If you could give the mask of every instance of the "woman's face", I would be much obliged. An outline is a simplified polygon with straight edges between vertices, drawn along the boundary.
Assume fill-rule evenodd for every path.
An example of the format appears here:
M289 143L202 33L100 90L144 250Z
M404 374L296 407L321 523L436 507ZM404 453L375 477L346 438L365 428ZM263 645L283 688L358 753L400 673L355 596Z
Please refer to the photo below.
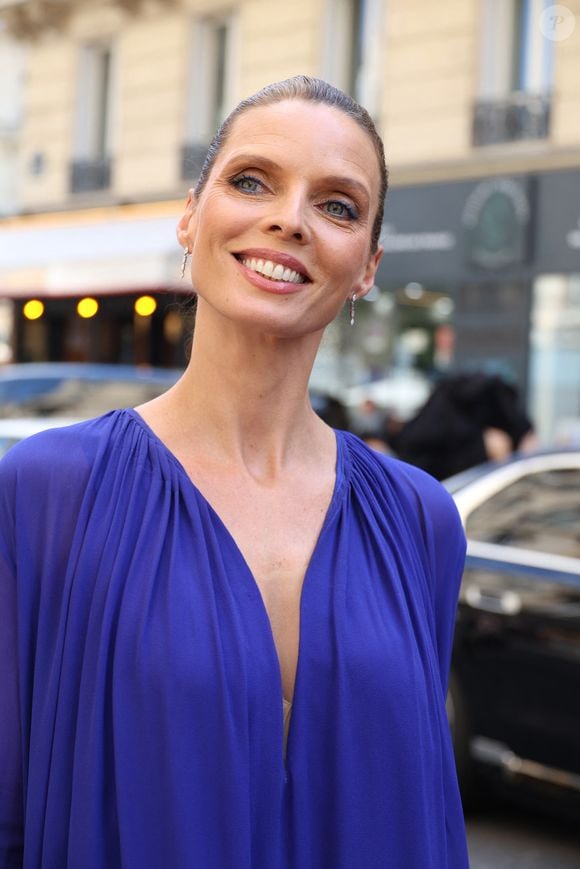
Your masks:
M178 228L178 241L192 251L192 280L199 297L222 315L272 334L287 337L321 331L355 292L358 299L370 290L382 251L371 253L370 245L380 183L378 159L368 134L339 109L298 99L250 109L236 119L199 197L191 195Z

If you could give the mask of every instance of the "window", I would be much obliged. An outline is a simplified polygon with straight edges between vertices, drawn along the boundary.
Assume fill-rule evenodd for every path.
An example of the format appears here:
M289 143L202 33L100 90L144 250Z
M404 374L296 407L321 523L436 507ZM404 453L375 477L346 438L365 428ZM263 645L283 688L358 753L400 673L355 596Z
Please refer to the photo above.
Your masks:
M466 527L467 536L478 541L507 545L557 555L580 558L580 469L571 468L546 471L531 474L515 482L474 510L467 520Z
M12 338L14 318L12 300L4 299L0 299L0 364L12 361Z
M18 206L18 173L17 169L18 155L19 131L22 119L23 97L25 78L26 49L14 40L10 39L7 34L3 34L0 25L0 196L0 217L15 212Z
M74 154L71 175L71 188L73 192L82 192L107 188L110 183L110 160L112 137L112 100L113 58L111 45L98 43L84 46L81 51L78 86L75 129Z
M383 0L328 0L327 13L322 77L349 93L367 108L372 117L377 122L380 106L381 57L382 35L382 10Z
M544 138L548 135L550 96L553 73L553 54L554 42L543 35L539 22L542 12L550 4L545 0L485 0L484 9L479 92L474 115L474 144L481 145L528 139Z
M190 178L199 173L209 144L216 130L232 108L235 101L234 91L237 69L237 19L234 13L200 19L194 26L189 92L191 96L185 142L182 155L182 173L184 178Z
M533 287L530 348L530 377L531 413L540 440L544 443L553 442L567 446L580 445L580 274L566 275L541 275L536 278Z

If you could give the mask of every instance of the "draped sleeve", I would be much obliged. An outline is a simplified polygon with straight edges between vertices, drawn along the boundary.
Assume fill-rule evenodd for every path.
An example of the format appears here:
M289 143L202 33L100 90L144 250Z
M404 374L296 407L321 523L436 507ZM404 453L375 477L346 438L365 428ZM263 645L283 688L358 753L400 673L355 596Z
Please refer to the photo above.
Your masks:
M91 447L98 445L98 437L79 440L75 425L30 437L10 449L0 462L0 822L0 866L4 869L23 866L25 805L28 761L27 723L31 720L33 702L34 658L40 641L34 627L40 612L49 614L56 601L54 594L43 594L41 579L44 564L52 564L56 573L64 573L74 526L78 520L81 499L92 464Z
M23 831L22 756L20 738L20 721L18 693L16 578L13 549L14 526L11 505L13 497L13 479L12 468L1 462L0 470L0 711L0 866L9 868L22 866Z
M425 543L426 572L430 585L434 637L438 661L441 684L444 695L447 691L459 590L465 561L466 541L462 523L452 497L436 479L417 467L395 460L399 479L405 482L405 486L398 485L398 495L410 505L406 520L417 526L412 529L414 535Z

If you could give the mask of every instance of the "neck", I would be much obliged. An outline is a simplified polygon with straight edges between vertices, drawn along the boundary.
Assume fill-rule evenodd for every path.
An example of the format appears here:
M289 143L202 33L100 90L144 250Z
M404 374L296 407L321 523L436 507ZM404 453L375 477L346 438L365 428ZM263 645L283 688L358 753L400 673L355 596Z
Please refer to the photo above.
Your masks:
M215 459L243 464L257 476L272 478L307 450L327 447L331 433L311 409L308 397L308 382L322 332L294 338L280 338L221 319L218 329L214 327L215 317L199 307L190 361L183 378L166 396L173 424L189 442L201 444L210 449Z

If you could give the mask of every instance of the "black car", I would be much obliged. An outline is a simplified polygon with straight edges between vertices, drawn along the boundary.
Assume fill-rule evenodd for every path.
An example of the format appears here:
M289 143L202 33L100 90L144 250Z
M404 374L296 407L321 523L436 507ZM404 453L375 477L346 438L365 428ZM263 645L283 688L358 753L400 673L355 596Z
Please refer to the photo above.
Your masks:
M540 797L546 807L553 808L565 796L563 803L580 811L580 451L554 451L516 457L504 464L479 468L447 481L465 525L468 542L468 554L460 595L448 701L448 709L461 788L467 805L485 791L485 785L502 783L522 797Z

